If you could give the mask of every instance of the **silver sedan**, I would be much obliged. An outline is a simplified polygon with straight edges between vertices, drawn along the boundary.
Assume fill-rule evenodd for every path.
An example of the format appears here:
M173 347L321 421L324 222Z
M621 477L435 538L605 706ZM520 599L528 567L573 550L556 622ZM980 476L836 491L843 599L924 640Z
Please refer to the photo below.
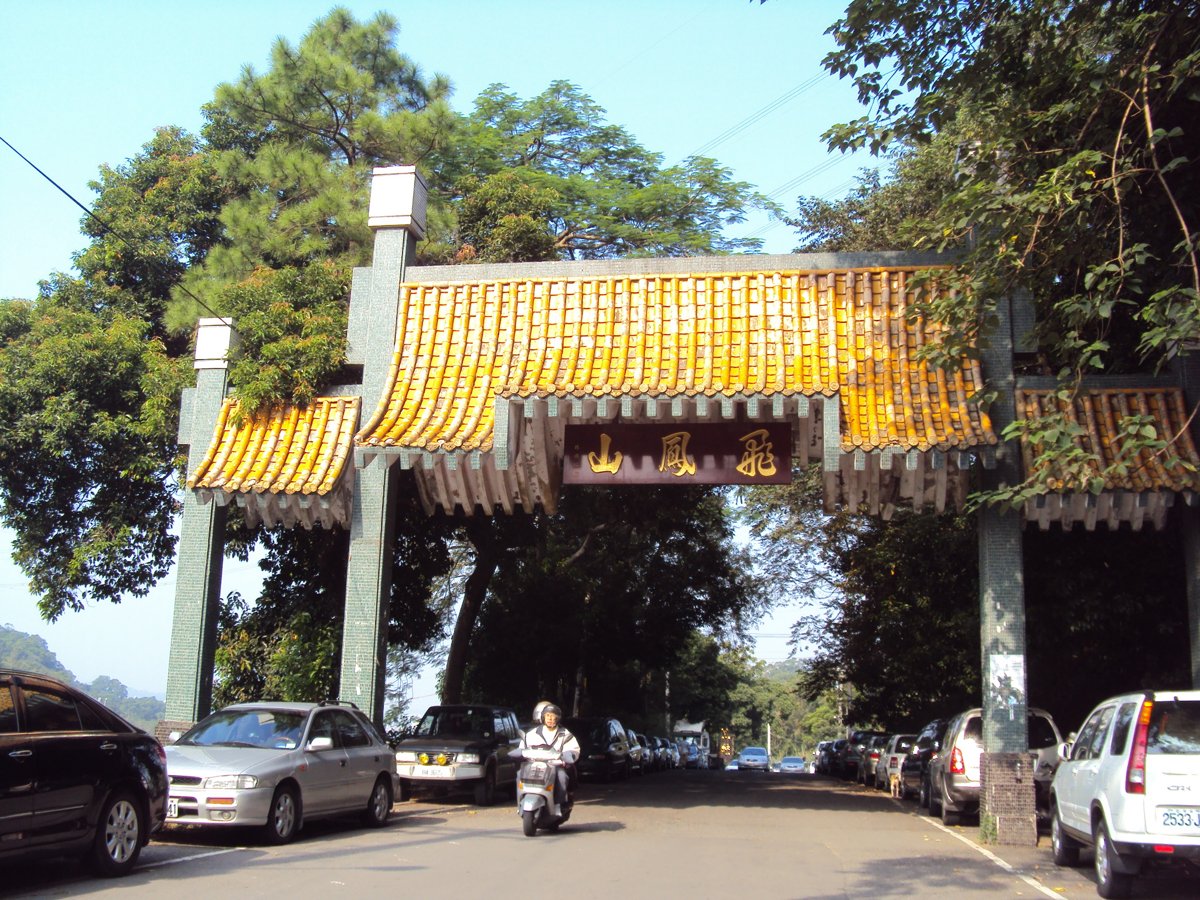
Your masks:
M269 842L282 844L293 839L306 819L359 812L368 826L381 826L388 821L397 787L395 759L391 749L367 717L352 704L274 703L235 704L210 715L165 748L170 786L167 823L212 826L258 825Z

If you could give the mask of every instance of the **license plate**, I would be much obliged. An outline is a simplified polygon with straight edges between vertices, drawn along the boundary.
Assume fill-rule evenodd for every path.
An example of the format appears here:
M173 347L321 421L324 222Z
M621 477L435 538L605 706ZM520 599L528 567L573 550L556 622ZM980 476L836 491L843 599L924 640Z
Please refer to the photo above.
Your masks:
M178 800L177 798L169 798L167 806L167 818L178 818L179 811Z
M1191 833L1200 833L1200 808L1158 807L1159 822L1164 831Z
M413 773L413 777L424 778L430 778L449 779L453 777L453 771L450 767L428 766L419 765L414 767Z

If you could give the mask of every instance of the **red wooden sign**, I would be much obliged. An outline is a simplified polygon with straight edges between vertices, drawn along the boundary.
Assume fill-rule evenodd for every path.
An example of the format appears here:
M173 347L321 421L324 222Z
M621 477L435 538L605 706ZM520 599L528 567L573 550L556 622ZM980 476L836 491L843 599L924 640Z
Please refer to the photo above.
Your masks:
M791 482L791 428L786 422L763 423L693 423L593 425L566 425L563 482L567 484L617 485L630 484L778 484Z

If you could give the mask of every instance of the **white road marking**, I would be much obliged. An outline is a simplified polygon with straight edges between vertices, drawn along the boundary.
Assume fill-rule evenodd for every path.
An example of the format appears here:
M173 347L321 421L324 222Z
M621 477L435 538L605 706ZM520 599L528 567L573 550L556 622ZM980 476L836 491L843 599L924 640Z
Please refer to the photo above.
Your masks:
M201 859L250 849L243 847L234 847L232 848L226 848L157 862L149 863L138 866L138 869L149 869Z
M1045 896L1060 898L1060 894L1050 889L1033 877L1018 870L1009 863L973 841L938 822L922 816L917 816L922 820L969 846L1007 872L1019 878Z

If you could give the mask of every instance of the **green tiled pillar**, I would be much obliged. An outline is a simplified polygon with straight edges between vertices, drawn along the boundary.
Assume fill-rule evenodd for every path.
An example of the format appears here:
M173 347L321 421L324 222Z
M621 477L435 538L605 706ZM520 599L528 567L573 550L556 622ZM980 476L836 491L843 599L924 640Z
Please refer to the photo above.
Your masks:
M981 828L999 843L1037 845L1037 834L1033 768L1028 751L1026 661L1026 631L1021 514L1006 508L986 507L978 515L981 662L985 752L981 761ZM989 410L997 435L1015 418L1015 381L1013 373L1014 319L1011 302L1003 299L999 304L997 328L986 337L987 347L983 352L983 373L998 397ZM987 489L1021 480L1018 448L1012 443L998 447L996 469L984 471L982 486Z
M220 595L226 510L215 503L201 504L193 492L185 490L176 569L176 592L168 668L165 719L158 730L167 731L194 723L210 711L217 613ZM227 363L225 357L233 338L232 327L221 319L200 319L197 331L195 365L197 372L197 387L185 391L181 410L179 443L188 447L188 472L195 471L211 443L227 384Z
M363 467L355 467L340 679L340 699L354 702L381 725L383 717L387 611L391 591L397 473L380 458ZM370 417L383 397L394 351L398 310L399 286L424 229L426 188L413 166L376 169L373 174L368 223L376 234L369 280L357 282L351 305L351 333L362 337L364 419Z

